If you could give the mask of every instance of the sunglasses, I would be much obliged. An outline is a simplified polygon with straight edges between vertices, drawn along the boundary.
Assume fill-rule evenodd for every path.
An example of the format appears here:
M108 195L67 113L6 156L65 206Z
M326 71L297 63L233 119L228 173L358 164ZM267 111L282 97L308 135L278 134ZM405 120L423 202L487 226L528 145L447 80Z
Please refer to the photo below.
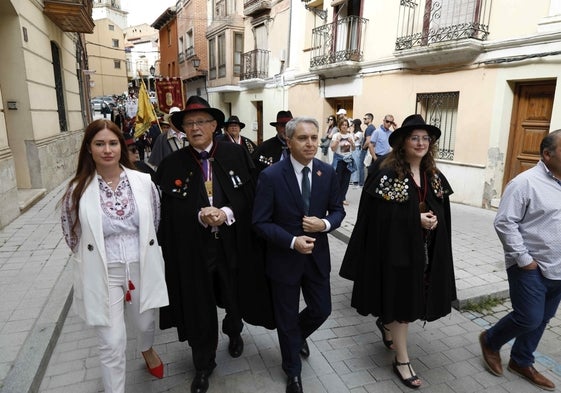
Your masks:
M128 151L134 154L136 154L138 152L138 148L136 147L132 147L128 148Z

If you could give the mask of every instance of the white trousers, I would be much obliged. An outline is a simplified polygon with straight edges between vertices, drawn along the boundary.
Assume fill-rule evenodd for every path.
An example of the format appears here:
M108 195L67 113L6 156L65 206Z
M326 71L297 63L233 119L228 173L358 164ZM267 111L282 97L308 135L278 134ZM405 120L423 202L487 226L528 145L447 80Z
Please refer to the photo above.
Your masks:
M131 303L125 301L125 294L127 290L126 265L119 263L108 264L110 310L111 326L96 326L95 328L98 339L99 353L101 364L101 370L105 393L125 393L126 351L127 335L125 321L125 309L129 320L133 323L137 330L138 334L139 350L143 352L151 348L154 342L155 324L155 310L151 309L139 314L139 292L140 278L139 263L133 263L129 264L130 279L137 289L131 291Z

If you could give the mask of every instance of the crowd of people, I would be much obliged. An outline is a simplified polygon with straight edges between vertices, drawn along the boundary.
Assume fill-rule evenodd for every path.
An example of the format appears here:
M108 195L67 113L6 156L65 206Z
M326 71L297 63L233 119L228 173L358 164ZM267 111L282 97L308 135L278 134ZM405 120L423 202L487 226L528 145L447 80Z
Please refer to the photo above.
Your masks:
M346 194L351 182L362 188L356 223L338 274L353 282L351 305L361 316L374 316L385 347L396 354L391 368L403 385L415 390L424 384L411 365L407 342L409 324L418 320L430 322L449 314L456 295L451 236L450 184L435 162L441 130L417 114L409 115L398 128L392 115L386 115L378 129L373 124L374 116L367 112L362 119L348 119L344 108L329 117L324 132L316 119L281 109L272 123L277 134L258 145L240 133L245 126L235 114L229 117L199 96L191 96L183 109L173 108L142 137L149 142L149 157L140 156L139 140L131 134L126 115L116 121L97 119L86 128L79 154L77 168L62 201L62 223L65 240L73 252L74 278L73 304L81 317L97 331L103 383L106 392L125 392L127 320L138 330L138 344L149 373L158 379L165 376L165 363L153 348L157 311L160 329L176 328L179 341L188 343L195 371L190 388L191 393L206 393L216 362L219 323L217 308L226 309L220 328L228 338L228 353L234 359L244 354L243 328L248 324L277 330L287 393L303 393L301 374L302 360L312 355L306 339L326 321L331 313L329 233L340 226L345 216ZM504 247L514 311L479 336L485 365L495 375L503 375L499 348L515 337L509 368L543 389L554 390L554 384L534 368L532 355L550 318L554 315L561 300L561 248L558 243L561 214L557 201L561 190L561 130L550 133L542 142L541 160L536 167L521 174L508 185L494 224ZM305 306L299 309L302 294Z

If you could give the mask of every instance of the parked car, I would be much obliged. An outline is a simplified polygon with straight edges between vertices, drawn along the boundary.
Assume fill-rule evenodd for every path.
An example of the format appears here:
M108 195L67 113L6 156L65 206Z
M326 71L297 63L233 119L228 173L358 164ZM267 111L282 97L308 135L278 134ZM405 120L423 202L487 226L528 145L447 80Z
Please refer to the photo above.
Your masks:
M102 107L102 105L104 102L102 99L94 98L89 102L91 102L91 106L93 111L101 111Z

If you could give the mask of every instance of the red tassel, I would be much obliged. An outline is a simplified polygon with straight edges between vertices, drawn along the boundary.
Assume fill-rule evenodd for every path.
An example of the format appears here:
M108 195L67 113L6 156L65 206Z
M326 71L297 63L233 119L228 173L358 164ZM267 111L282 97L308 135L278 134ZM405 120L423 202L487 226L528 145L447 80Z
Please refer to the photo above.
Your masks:
M128 281L128 286L129 290L134 290L135 288L135 287L131 280Z
M125 300L128 302L132 301L131 300L131 296L130 291L127 291L125 295Z

